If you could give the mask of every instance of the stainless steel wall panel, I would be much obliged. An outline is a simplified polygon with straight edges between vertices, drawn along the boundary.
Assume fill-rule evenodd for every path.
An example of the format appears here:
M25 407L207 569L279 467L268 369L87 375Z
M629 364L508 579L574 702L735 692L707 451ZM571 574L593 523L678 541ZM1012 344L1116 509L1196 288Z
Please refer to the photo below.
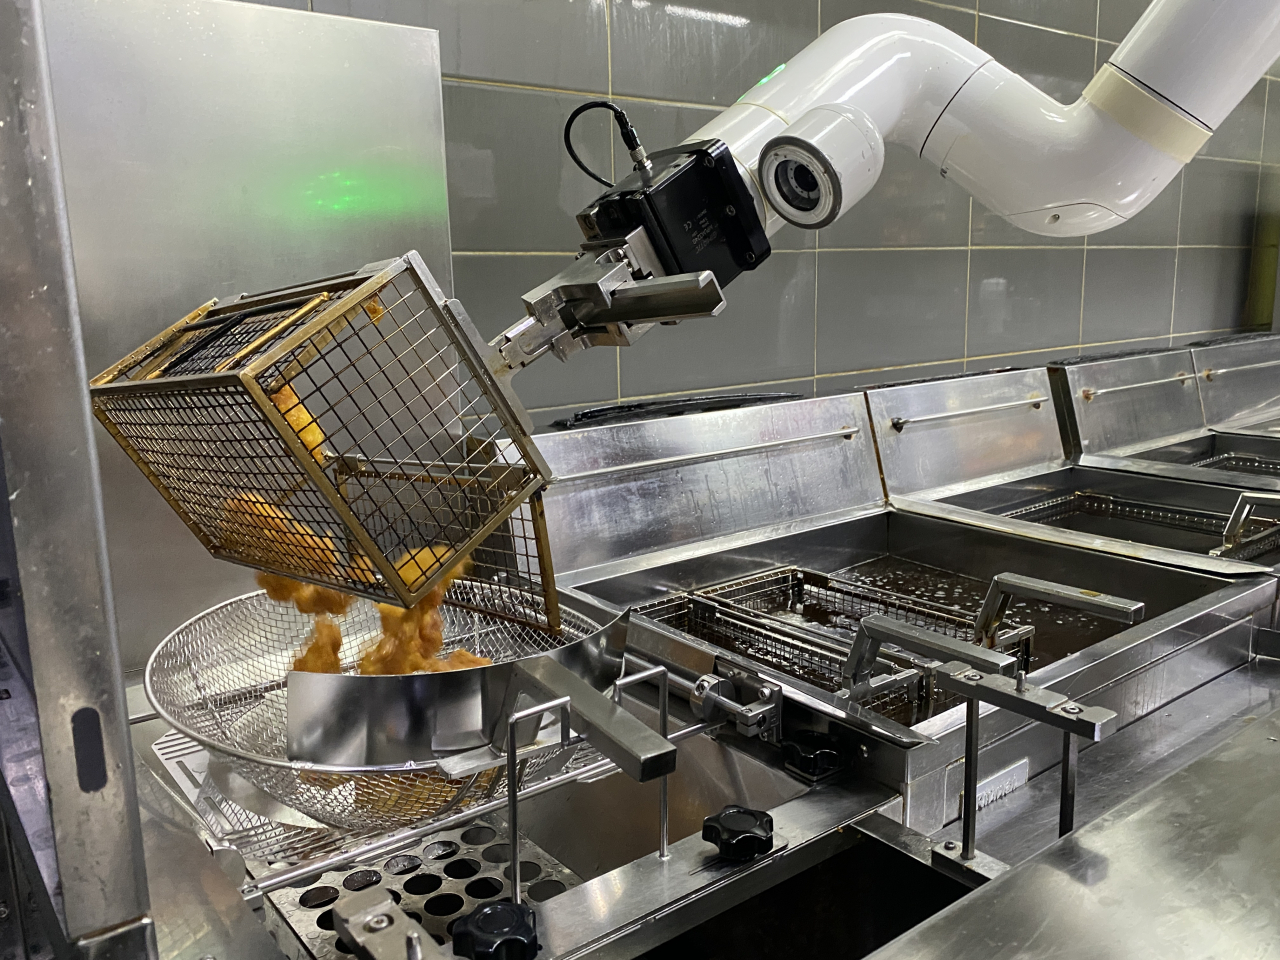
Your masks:
M618 565L642 556L690 550L698 554L724 548L726 537L759 538L765 528L818 523L865 509L880 509L884 499L863 394L855 394L540 435L535 439L557 478L544 497L556 572L569 583L620 573ZM643 565L659 562L651 556Z
M1280 336L1268 336L1193 348L1194 366L1199 375L1199 387L1203 401L1205 421L1211 426L1228 429L1233 426L1276 417L1280 412Z
M941 496L977 485L988 485L1005 476L1044 472L1065 462L1046 370L1037 368L915 383L869 390L867 396L887 490L890 495Z
M1101 359L1073 364L1051 365L1049 369L1059 407L1059 418L1065 418L1073 455L1108 453L1118 455L1137 452L1204 432L1205 426L1196 377L1196 364L1189 349Z
M452 287L438 43L435 31L216 0L51 0L48 6L49 44L88 367L93 375L209 298L289 284L417 249L447 293ZM122 652L126 669L139 669L158 640L188 617L252 585L247 570L210 559L128 459L99 429L108 546L114 569Z

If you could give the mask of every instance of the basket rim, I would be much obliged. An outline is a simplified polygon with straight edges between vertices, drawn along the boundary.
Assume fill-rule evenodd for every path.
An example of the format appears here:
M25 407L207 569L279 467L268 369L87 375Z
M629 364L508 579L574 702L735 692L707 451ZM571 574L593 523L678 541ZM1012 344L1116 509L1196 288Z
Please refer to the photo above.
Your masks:
M143 678L144 691L148 701L159 717L164 720L174 729L211 751L254 763L297 772L311 772L353 775L389 775L440 772L441 760L409 761L402 764L378 765L342 765L290 760L286 758L269 757L236 747L228 746L194 730L175 718L158 702L152 686L153 670L157 659L170 641L197 622L225 608L267 594L260 589L225 600L191 617L173 630L159 643L148 658ZM541 651L503 662L514 663L545 655L553 651ZM565 640L558 650L580 641L582 636ZM590 618L580 615L584 621L594 623ZM470 667L465 669L481 669L481 667Z

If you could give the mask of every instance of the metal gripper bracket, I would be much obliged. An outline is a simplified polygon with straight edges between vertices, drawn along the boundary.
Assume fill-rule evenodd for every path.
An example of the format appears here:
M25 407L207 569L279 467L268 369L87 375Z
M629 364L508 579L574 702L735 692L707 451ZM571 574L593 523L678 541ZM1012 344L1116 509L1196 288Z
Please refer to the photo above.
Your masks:
M932 854L933 866L956 877L971 886L977 886L1006 869L1006 865L975 850L978 793L979 725L980 702L986 702L1063 731L1062 785L1059 818L1059 837L1074 829L1074 815L1078 750L1077 736L1096 743L1117 729L1117 713L1106 708L1082 705L1057 692L1027 684L1022 670L1014 678L985 674L960 661L942 665L935 674L938 688L965 696L967 703L964 786L962 810L962 844L957 851L954 841L935 845Z
M666 276L644 228L636 228L621 242L585 242L575 263L522 296L527 315L490 343L496 349L494 375L507 378L550 351L562 360L590 346L630 346L656 323L673 324L689 318L716 316L726 304L718 282L711 270Z

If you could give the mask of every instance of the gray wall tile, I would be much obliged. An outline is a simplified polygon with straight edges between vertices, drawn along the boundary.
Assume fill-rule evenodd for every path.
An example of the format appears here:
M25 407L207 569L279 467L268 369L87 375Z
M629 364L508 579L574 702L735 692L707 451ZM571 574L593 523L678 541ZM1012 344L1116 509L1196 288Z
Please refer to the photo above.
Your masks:
M974 249L969 274L968 357L1012 353L1019 349L1056 348L1079 342L1083 250L992 250Z
M1176 252L1172 249L1091 249L1086 253L1085 270L1082 342L1093 343L1127 340L1169 333L1171 325Z
M450 75L588 90L608 90L607 16L603 3L585 3L577 0L353 0L312 0L314 11L438 29L443 73Z
M871 192L831 227L820 232L820 244L822 248L925 246L965 246L969 229L969 195L961 188L942 177L936 167L901 146L891 144L887 147L882 174Z
M1175 334L1240 325L1252 252L1204 247L1253 245L1256 218L1263 259L1280 240L1279 185L1258 198L1259 158L1280 166L1280 98L1262 82L1224 122L1199 157L1131 222L1087 240L1027 234L991 213L909 151L890 145L880 182L855 210L820 234L787 226L770 240L775 254L757 274L743 276L725 290L729 306L721 318L653 331L633 349L588 351L565 365L545 359L516 379L517 390L542 423L582 405L632 396L727 389L727 385L782 381L825 392L961 369L1023 364L1088 343L1165 341L1172 321ZM923 0L709 0L689 4L615 0L592 0L312 0L315 10L430 27L440 31L445 90L452 228L456 251L572 252L581 239L573 216L600 192L565 156L560 140L564 116L587 97L615 93L652 151L677 144L824 30L849 17L889 11L927 18L972 41L1062 103L1072 101L1141 15L1148 0L981 0L930 3ZM567 263L567 256L456 256L458 293L490 335L520 316L519 295ZM575 139L593 167L609 178L625 174L625 157L605 114L580 120ZM584 92L579 94L475 82L488 80ZM307 0L271 0L303 7Z
M1004 17L1041 26L1087 35L1093 38L1097 16L1097 0L981 0L980 9L982 14Z
M1232 112L1219 125L1209 140L1201 149L1199 156L1257 161L1261 159L1264 115L1268 80L1259 81Z
M1264 138L1261 160L1266 163L1280 163L1280 82L1268 81L1269 89L1266 104Z
M814 374L815 253L774 253L754 271L742 275L724 292L728 304L717 318L687 320L677 326L655 328L634 346L623 350L621 356L622 396L689 391Z
M974 13L967 13L957 8L967 8L971 11L976 10L976 0L959 0L944 7L918 0L825 0L822 4L822 30L826 30L835 24L852 17L877 13L896 13L914 16L933 21L949 29L973 43L976 29L976 18Z
M865 371L817 378L817 396L830 396L878 386L883 386L915 380L955 375L964 372L964 361L951 361L942 363L912 365Z
M1254 216L1259 180L1259 165L1198 158L1185 167L1180 234L1180 243L1191 245L1250 245L1253 238Z
M818 300L817 373L839 373L905 364L956 359L963 356L966 266L967 251L894 250L890 251L818 252Z
M1112 41L1117 44L1124 39L1149 5L1150 0L1099 0L1098 25L1098 38Z
M613 90L617 93L688 102L730 105L755 83L818 36L818 0L790 0L786 4L768 0L694 0L686 4L665 4L633 0L611 0Z
M1246 294L1250 260L1250 250L1220 249L1181 249L1179 253L1173 330L1174 334L1221 329L1235 329L1240 326Z
M1063 103L1074 103L1094 73L1094 40L1050 32L979 15L976 44L1007 67L1022 76L1037 87Z
M454 250L575 251L583 238L574 218L576 214L600 193L600 188L574 165L563 148L562 130L566 117L582 100L576 96L445 81L443 92L451 230ZM615 132L607 112L598 109L581 116L574 127L574 145L585 162L608 179L610 168L610 138Z
M512 255L455 256L453 260L455 295L462 303L485 340L492 339L524 315L520 298L522 294L553 275L572 261L572 256ZM517 375L513 382L516 393L527 408L568 404L606 402L617 398L617 349L598 348L578 353L563 363L552 357L544 357Z

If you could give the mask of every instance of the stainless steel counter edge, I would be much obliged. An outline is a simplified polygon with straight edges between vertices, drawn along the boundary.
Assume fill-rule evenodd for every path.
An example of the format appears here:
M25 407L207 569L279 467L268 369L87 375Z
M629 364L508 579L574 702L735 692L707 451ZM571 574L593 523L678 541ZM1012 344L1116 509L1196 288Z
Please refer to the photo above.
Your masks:
M842 830L894 797L894 792L875 783L826 784L771 810L776 835L786 839L787 847L742 865L717 858L715 849L694 834L671 845L666 862L651 854L569 890L538 907L539 936L544 946L546 960L589 956L603 960L626 960L811 867L857 841L855 832Z
M1110 554L1227 577L1254 576L1270 573L1271 568L1252 563L1205 556L1108 537L1091 535L936 502L906 497L890 496L890 505L899 511L954 521L978 528L1013 534L1031 539Z
M1109 452L1108 455L1083 455L1078 462L1082 466L1124 471L1158 477L1248 489L1272 491L1280 491L1280 477L1244 474L1225 470L1129 457L1116 452Z

